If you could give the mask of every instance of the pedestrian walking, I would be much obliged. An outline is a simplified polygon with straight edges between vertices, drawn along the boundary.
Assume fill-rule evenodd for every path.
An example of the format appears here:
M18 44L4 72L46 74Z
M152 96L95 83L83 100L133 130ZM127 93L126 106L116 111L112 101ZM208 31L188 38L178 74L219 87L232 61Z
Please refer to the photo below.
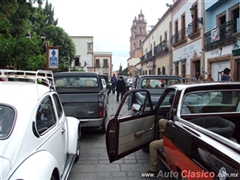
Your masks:
M229 91L223 91L222 94L222 103L225 104L231 104L232 102L232 93ZM229 75L231 70L229 68L225 68L223 71L223 75L221 77L221 81L232 81L231 77L230 79L230 75Z
M197 81L200 82L204 82L204 79L202 75L200 75Z
M112 93L113 94L115 94L116 85L117 81L117 79L114 73L112 77L111 76L111 81L112 89L111 87Z
M195 76L197 80L199 79L200 73L197 69L196 74Z
M209 72L207 79L206 77L206 82L214 81L214 79L212 78L210 73Z
M229 75L231 70L229 68L225 68L223 71L223 75L221 77L221 81L232 81L231 77L230 79L230 75Z
M124 94L126 90L126 86L125 81L124 82L122 75L121 77L120 75L119 80L117 80L116 84L117 98L117 103L119 100L119 95L121 95L121 99L122 99Z

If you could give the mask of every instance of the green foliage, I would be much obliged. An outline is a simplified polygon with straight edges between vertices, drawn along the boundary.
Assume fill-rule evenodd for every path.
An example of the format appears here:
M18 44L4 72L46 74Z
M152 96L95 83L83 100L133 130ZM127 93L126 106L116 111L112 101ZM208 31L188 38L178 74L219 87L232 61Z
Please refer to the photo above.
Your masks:
M122 71L122 75L128 76L128 70L129 72L128 68L126 68Z
M56 26L59 21L54 19L54 10L52 4L47 1L44 8L42 8L43 0L1 0L0 5L0 68L5 68L8 66L13 66L18 69L29 70L46 69L46 50L45 43L40 39L40 35L45 32L46 36L46 40L49 41L51 46L59 46L59 57L60 61L59 67L62 69L68 69L70 60L74 57L76 51L75 46L71 39L65 32L62 28ZM30 40L25 38L26 32L31 34ZM33 6L34 2L38 4L38 6Z
M64 66L69 66L70 61L75 55L76 50L75 45L72 40L64 30L60 27L51 25L52 26L47 26L47 27L43 29L43 31L46 36L48 41L50 41L52 47L53 46L58 46L59 48L59 63L63 65Z

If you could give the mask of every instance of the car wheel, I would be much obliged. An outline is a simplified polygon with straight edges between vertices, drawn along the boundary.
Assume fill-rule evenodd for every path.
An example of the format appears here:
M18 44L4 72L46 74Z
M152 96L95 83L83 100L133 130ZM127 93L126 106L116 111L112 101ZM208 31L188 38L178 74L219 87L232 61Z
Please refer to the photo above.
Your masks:
M80 156L80 140L81 134L81 130L80 125L78 131L78 136L77 145L76 154L75 161L73 162L77 162L79 160Z
M106 118L104 118L103 121L100 132L103 133L107 132L106 131Z

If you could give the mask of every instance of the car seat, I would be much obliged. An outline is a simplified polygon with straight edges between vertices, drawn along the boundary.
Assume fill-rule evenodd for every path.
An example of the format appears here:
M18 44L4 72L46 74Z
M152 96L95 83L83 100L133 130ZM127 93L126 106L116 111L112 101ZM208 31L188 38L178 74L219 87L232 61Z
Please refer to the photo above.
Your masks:
M65 86L64 80L62 79L57 79L55 82L56 87L61 87Z
M191 122L207 129L225 137L231 139L231 137L235 129L235 124L232 122L223 118L216 116L213 116L209 117L204 117L196 118L189 120Z

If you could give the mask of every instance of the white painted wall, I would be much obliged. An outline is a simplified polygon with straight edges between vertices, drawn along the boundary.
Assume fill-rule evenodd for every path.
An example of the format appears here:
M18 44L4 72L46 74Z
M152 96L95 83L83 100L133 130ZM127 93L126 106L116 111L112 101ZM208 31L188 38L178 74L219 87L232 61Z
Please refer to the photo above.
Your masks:
M76 47L76 52L75 56L80 56L80 62L83 67L85 61L87 62L87 66L90 67L92 66L93 55L91 54L87 54L88 52L88 43L93 43L93 37L91 36L87 37L89 36L83 37L85 36L75 36L71 37Z
M156 26L149 34L145 39L143 43L143 54L144 54L148 53L151 49L151 44L152 46L152 50L154 50L154 47L157 46L160 42L160 36L162 36L162 42L165 38L164 33L166 32L168 33L167 36L169 38L169 23L171 20L171 14L169 14L165 19L161 21L161 23L154 25ZM167 44L169 43L169 39L166 39L168 40ZM155 41L155 46L154 44ZM152 53L154 53L153 51Z
M182 59L185 59L186 57L186 76L189 76L190 74L190 59L193 58L194 52L196 52L198 57L200 57L202 52L202 39L197 40L185 46L178 49L175 49L173 52L173 62L176 62ZM179 74L180 76L181 74L181 69L179 69ZM179 63L179 68L181 67L180 61Z

